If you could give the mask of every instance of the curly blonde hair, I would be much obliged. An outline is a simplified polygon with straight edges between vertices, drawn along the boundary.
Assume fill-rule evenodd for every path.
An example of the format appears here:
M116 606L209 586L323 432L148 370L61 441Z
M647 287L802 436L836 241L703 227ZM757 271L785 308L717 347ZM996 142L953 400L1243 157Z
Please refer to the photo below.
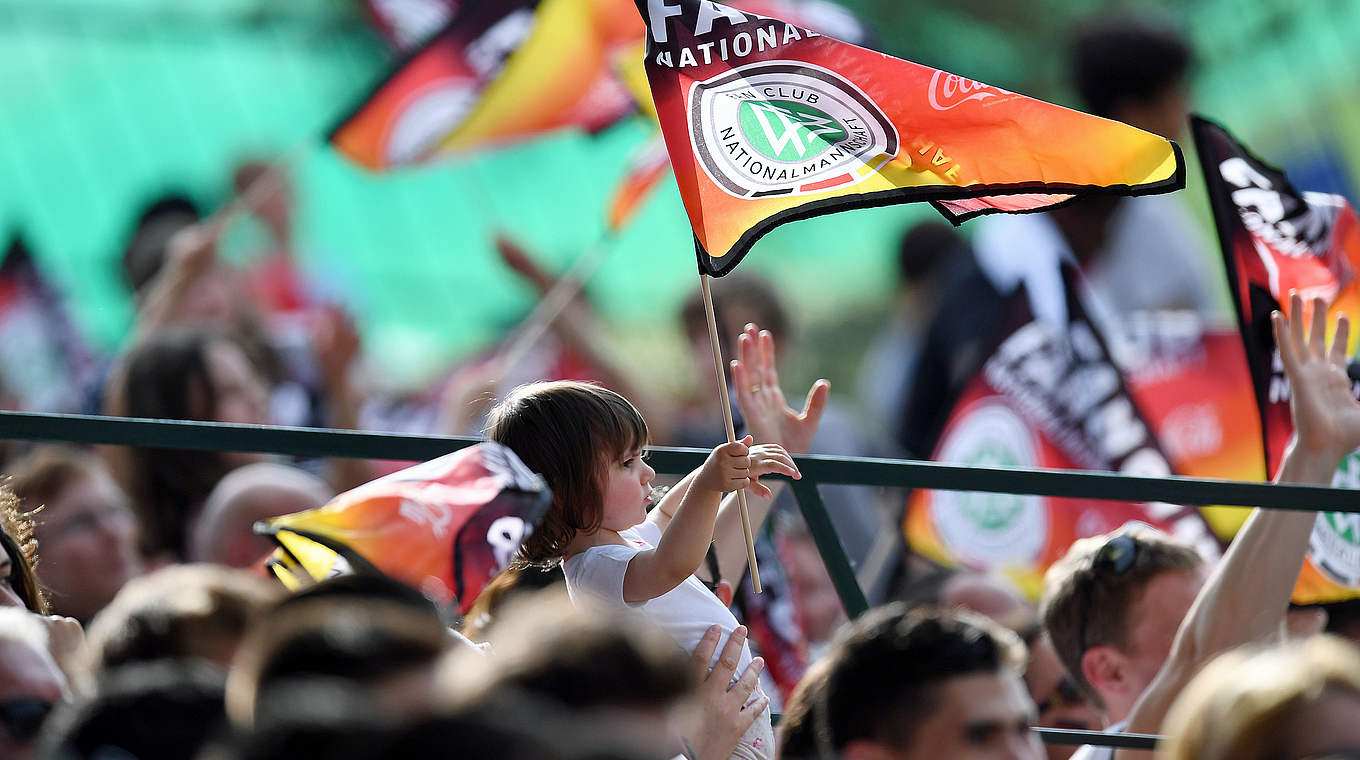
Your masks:
M41 508L27 512L23 510L21 501L7 483L0 484L0 544L8 555L13 565L10 581L14 590L30 611L45 615L50 613L50 605L45 591L38 582L35 572L38 561L38 544L35 536L36 524L34 516Z

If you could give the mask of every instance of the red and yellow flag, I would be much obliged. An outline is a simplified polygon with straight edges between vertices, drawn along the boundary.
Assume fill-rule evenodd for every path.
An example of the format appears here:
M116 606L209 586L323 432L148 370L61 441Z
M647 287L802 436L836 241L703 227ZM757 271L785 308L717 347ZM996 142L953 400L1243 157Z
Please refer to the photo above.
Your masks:
M441 605L455 604L465 614L486 583L507 566L552 500L543 480L529 471L509 449L489 441L392 474L341 494L321 508L273 518L256 526L256 531L270 535L279 546L266 564L277 578L291 588L340 574L380 573L417 587Z
M562 128L601 129L633 111L633 101L614 72L612 56L641 35L640 25L623 0L465 0L439 33L396 67L353 112L332 130L329 140L337 150L360 165L377 170L426 162L444 155L514 142Z
M796 25L705 0L635 0L647 26L646 73L678 184L696 237L701 271L717 276L731 270L759 237L781 223L848 209L927 200L955 224L979 214L1039 210L1087 193L1134 195L1173 191L1184 186L1184 161L1175 143L1126 125L1084 114L842 42Z

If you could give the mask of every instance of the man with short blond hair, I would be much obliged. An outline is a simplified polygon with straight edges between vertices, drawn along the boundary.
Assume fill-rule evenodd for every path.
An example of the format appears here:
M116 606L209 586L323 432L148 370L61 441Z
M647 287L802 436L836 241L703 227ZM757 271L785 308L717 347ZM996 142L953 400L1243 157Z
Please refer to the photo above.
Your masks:
M1106 711L1112 720L1122 720L1165 661L1177 627L1204 582L1205 562L1194 550L1147 526L1130 526L1102 536L1080 539L1048 570L1040 612L1045 627L1064 666L1096 706Z
M1255 509L1210 574L1173 568L1156 572L1144 570L1153 551L1136 531L1117 532L1102 539L1094 552L1090 543L1078 545L1052 569L1041 604L1046 619L1058 627L1053 638L1062 660L1103 699L1111 730L1156 733L1172 702L1201 667L1219 653L1248 643L1269 641L1283 635L1286 611L1308 547L1316 512ZM1326 342L1326 304L1319 298L1312 302L1311 326L1305 339L1303 300L1293 293L1290 306L1293 322L1276 311L1272 317L1275 341L1290 384L1290 409L1296 432L1275 475L1276 482L1328 485L1343 457L1360 446L1360 405L1353 396L1347 371L1348 319L1339 316L1331 347ZM1086 745L1074 757L1084 760L1132 756L1134 751ZM1121 603L1102 597L1127 585ZM1121 579L1146 576L1140 586ZM1085 604L1064 603L1085 595ZM1085 580L1063 582L1066 576Z

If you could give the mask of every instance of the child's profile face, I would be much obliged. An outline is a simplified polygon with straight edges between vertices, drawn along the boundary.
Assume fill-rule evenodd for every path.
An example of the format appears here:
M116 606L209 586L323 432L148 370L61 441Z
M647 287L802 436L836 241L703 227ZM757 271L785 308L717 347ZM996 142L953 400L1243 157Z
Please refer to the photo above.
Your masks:
M618 461L608 461L605 480L602 528L615 531L624 530L640 523L645 519L645 504L652 490L650 484L656 473L641 457L641 449L624 454Z

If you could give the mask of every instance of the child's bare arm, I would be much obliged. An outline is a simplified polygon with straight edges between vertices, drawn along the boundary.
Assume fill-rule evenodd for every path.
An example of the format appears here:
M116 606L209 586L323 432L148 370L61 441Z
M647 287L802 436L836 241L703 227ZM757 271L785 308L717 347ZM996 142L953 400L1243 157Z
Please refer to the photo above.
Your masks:
M627 603L638 603L662 595L681 583L698 568L713 537L713 528L720 499L724 492L748 488L756 494L768 496L770 492L757 478L762 475L780 473L794 477L800 476L790 457L781 447L768 445L753 446L749 436L742 441L723 444L715 448L702 466L691 475L672 517L656 549L638 553L631 561L624 576L623 595Z

